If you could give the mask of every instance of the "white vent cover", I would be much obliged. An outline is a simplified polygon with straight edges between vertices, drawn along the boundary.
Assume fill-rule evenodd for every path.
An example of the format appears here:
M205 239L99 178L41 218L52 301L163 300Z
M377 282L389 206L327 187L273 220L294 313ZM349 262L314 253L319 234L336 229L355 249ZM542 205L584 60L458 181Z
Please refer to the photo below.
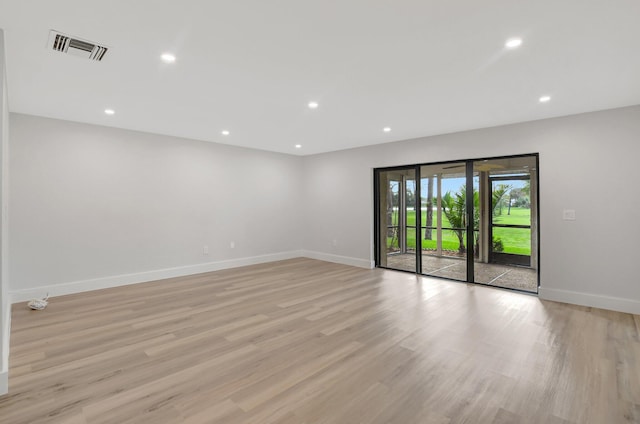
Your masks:
M96 61L101 61L104 57L109 48L92 42L51 30L49 37L48 48L49 48L62 53L67 53L76 56Z

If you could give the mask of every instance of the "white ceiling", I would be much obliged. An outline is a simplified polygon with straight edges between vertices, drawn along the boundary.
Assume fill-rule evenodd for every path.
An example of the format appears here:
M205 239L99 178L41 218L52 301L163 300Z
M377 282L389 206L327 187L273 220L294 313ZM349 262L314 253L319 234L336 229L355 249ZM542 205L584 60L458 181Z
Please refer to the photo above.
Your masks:
M640 103L640 0L271 0L186 0L176 1L0 0L0 27L5 30L10 111L303 155L437 134L631 105ZM92 62L45 49L50 28L112 47L102 62ZM518 50L507 51L503 43L512 36L525 40ZM163 64L158 57L168 50L178 57L174 65ZM553 97L550 103L539 104L538 97L547 94ZM309 100L321 103L317 111L306 108ZM116 115L105 116L104 108L114 108ZM388 134L381 131L386 125L393 129ZM227 128L229 136L219 134Z

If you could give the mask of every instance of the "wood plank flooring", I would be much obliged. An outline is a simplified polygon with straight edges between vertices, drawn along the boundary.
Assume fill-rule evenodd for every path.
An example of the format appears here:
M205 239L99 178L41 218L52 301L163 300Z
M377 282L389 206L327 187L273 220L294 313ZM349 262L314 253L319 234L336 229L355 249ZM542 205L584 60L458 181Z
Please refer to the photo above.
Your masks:
M363 423L607 423L640 423L640 316L541 301L532 296L384 270L367 270L306 259L279 262L55 298L45 311L29 311L24 304L14 305L11 343L9 395L0 398L0 423L137 423L254 423L258 424Z

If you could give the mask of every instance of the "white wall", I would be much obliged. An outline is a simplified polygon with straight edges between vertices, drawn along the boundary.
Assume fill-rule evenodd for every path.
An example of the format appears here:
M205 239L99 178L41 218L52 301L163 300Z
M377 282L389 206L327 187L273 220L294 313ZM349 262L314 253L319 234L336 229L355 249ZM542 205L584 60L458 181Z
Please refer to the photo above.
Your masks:
M8 295L8 176L9 170L8 166L9 122L8 99L5 66L4 33L0 28L0 156L0 395L8 392L8 366L11 304Z
M638 284L640 250L637 243L640 239L638 184L640 180L640 106L424 138L305 157L305 220L310 224L305 228L304 249L309 256L363 264L373 262L373 168L398 165L532 153L540 153L540 189L541 297L574 303L640 313L640 290ZM577 221L562 221L562 209L576 209Z
M46 294L57 295L298 256L301 244L300 233L299 205L301 190L301 162L298 157L197 141L17 114L11 114L10 208L10 285L13 301ZM205 244L209 249L209 255L202 255Z
M297 157L195 141L15 114L11 115L10 287L14 302L47 293L56 295L291 257L301 255L368 267L373 262L373 167L530 153L540 153L541 297L576 303L640 313L640 292L636 286L639 228L633 220L640 204L634 185L640 176L636 163L640 147L640 106L471 131L305 157ZM562 221L562 209L576 209L577 221ZM606 227L604 223L627 226L623 229ZM209 255L202 255L202 246L209 245Z

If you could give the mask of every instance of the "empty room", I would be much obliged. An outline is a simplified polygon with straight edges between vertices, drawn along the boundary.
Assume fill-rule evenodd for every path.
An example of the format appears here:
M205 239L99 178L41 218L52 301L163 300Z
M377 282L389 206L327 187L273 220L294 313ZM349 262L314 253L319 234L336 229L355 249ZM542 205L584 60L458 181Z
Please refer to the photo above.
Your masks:
M450 1L422 0L273 1L34 1L0 0L0 424L214 423L231 424L508 424L640 424L640 223L640 77L640 2L630 0Z

